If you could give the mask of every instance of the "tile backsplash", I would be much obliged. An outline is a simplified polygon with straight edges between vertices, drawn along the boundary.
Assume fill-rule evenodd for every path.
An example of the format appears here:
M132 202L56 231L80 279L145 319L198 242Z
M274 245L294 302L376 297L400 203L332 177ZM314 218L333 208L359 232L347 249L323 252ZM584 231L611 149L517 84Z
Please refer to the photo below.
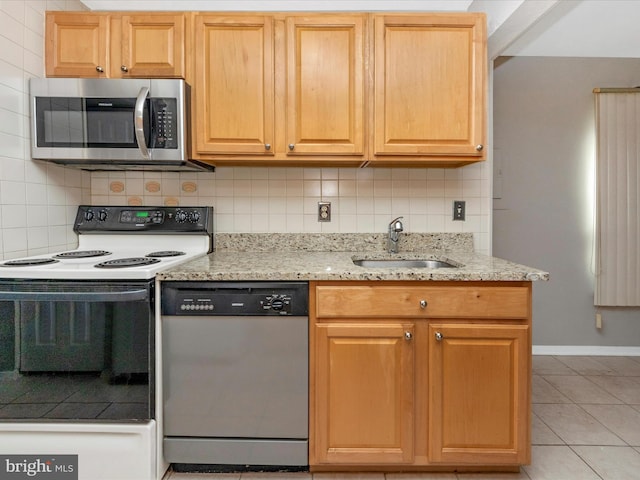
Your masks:
M0 258L7 259L56 251L75 247L77 239L71 228L78 205L89 201L90 173L31 160L28 97L30 77L44 77L44 16L46 10L81 10L85 8L79 0L0 0L0 146L0 248Z
M91 174L91 202L95 204L162 205L212 205L215 209L215 231L222 233L263 233L267 232L324 233L355 233L386 232L387 224L397 216L403 216L405 230L409 232L473 232L475 251L489 254L490 206L488 164L480 163L456 169L290 168L264 167L220 167L213 173L141 172L95 172ZM452 221L453 200L464 200L466 204L466 221ZM318 205L320 201L331 202L332 215L331 222L318 222Z

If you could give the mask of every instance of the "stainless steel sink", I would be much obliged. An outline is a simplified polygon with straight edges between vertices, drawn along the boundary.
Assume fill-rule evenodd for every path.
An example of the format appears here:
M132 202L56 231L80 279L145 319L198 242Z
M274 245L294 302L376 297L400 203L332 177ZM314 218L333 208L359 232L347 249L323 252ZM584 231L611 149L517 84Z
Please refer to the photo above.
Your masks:
M415 259L354 259L353 262L357 266L373 268L457 268L457 266L445 261L437 260Z

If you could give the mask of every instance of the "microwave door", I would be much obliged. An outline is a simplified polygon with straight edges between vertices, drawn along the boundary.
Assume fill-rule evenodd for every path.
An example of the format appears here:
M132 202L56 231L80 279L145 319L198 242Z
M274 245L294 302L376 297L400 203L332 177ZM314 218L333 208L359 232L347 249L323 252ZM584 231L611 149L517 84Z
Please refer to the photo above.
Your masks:
M146 100L149 94L149 87L142 87L137 97L134 112L134 116L135 136L138 148L143 158L150 161L151 157L148 149L146 143L144 128L144 109Z

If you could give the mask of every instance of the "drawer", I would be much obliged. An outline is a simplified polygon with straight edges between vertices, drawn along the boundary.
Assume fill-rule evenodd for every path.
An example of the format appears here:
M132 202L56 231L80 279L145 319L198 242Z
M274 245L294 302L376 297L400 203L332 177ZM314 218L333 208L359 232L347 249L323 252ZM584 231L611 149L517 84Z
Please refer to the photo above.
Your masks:
M404 285L393 286L359 285L355 286L325 285L317 285L316 290L316 318L354 317L359 318L396 318L400 317L423 318L494 318L527 319L530 314L530 289L525 286L478 286L474 285L452 286L426 286Z

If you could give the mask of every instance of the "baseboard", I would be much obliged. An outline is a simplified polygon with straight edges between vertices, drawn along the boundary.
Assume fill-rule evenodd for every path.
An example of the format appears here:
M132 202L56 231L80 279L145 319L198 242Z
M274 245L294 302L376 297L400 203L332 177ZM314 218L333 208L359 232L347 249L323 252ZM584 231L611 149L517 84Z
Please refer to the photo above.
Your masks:
M579 356L640 356L640 347L628 346L577 346L545 345L533 345L532 350L533 355L556 355Z

